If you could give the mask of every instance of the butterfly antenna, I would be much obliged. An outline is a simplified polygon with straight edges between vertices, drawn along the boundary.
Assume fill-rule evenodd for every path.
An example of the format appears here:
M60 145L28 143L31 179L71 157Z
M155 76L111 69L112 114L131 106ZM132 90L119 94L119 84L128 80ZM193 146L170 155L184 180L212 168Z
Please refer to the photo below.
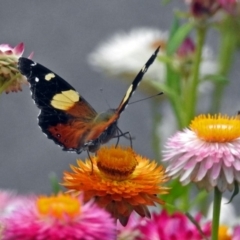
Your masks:
M129 105L135 103L143 101L149 99L153 98L160 95L165 94L162 92L159 93L155 95L151 95L153 96L148 97L138 100L134 101L129 103Z
M103 88L100 88L101 95L107 105L109 109L111 108L109 103L105 97L103 97L103 90L104 92Z

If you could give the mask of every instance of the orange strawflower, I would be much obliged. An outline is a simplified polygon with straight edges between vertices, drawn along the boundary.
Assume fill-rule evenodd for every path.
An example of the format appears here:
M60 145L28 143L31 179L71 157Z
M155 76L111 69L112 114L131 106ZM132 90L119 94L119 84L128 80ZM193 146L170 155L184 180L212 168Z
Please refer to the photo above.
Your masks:
M157 197L157 194L167 194L169 189L162 186L168 179L164 169L162 166L158 166L156 162L143 157L135 153L131 148L111 147L109 148L103 147L98 151L97 156L91 158L92 162L89 159L85 161L85 163L80 160L77 161L78 166L71 166L72 172L65 172L63 185L75 193L84 192L84 200L87 201L94 198L96 203L103 208L110 212L115 219L119 219L122 225L126 225L130 214L134 211L143 217L150 217L150 213L147 206L153 206L157 203L161 204L165 203ZM93 172L92 169L92 164L93 162Z

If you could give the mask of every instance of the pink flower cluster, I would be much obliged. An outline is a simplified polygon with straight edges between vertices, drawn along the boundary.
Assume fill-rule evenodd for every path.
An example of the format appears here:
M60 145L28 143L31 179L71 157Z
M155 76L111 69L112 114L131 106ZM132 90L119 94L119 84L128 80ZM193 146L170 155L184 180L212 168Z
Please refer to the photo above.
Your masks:
M223 10L229 13L230 14L235 14L236 12L236 8L240 8L238 0L185 0L186 3L190 5L190 11L193 16L199 18L211 17L213 15L219 10Z
M26 78L19 73L17 66L18 61L19 57L21 57L24 51L24 44L20 42L17 46L13 47L8 44L0 44L0 79L1 77L0 84L0 92L1 92L5 91L6 93L13 92L17 92L22 90L21 86L24 84L28 84ZM33 54L31 53L29 57L30 58L31 58Z
M121 227L119 230L119 239L149 240L153 239L160 240L203 240L203 237L197 228L183 213L177 212L173 214L168 214L164 209L161 213L157 213L153 214L152 219L147 220L142 218L140 219L135 216L131 216L128 224L125 229ZM200 226L205 237L210 237L211 233L211 226L210 222L203 222L200 214L196 214L195 220Z

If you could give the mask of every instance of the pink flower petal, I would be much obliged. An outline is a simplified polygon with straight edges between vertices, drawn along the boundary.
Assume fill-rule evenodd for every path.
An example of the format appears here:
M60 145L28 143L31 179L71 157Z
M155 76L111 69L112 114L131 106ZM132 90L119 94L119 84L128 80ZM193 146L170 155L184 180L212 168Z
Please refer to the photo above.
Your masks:
M20 43L16 46L14 47L13 51L16 55L21 56L22 56L22 55L24 51L24 43L22 42Z
M223 171L225 175L226 180L229 184L233 183L234 177L233 172L233 168L229 167L227 167L223 166Z

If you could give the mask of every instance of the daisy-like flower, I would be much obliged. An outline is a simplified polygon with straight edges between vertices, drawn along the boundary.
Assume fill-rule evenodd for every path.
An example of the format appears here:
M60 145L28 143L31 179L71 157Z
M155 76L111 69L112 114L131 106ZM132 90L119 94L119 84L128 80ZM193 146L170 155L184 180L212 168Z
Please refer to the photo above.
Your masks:
M143 64L151 55L158 45L160 48L159 57L164 56L168 39L168 33L154 28L137 28L127 32L119 32L110 38L106 42L101 44L89 55L88 60L93 67L98 70L102 70L108 74L115 76L120 76L131 80L141 68ZM176 67L178 71L186 69L185 65L189 67L189 63L193 61L193 54L195 50L195 44L188 37L180 47L173 59L173 67ZM144 82L151 85L151 81L156 81L161 83L165 83L166 71L165 64L157 59L151 66L147 72L145 78L149 80ZM211 50L205 47L203 51L202 62L200 66L200 75L203 76L216 73L217 69L217 65L213 58Z
M17 66L18 61L19 57L21 57L24 51L24 44L20 42L17 46L13 47L12 47L8 44L0 44L0 92L1 92L5 91L6 93L13 92L17 92L22 90L22 88L21 88L23 84L27 84L27 82L26 78L19 73ZM29 58L33 56L30 54Z
M98 151L97 156L91 158L92 164L90 160L85 161L85 163L80 160L77 161L78 166L71 166L73 173L65 172L63 185L74 192L84 192L84 199L87 201L94 198L96 203L103 208L105 208L115 219L119 219L122 225L126 225L130 214L134 211L143 217L150 217L150 213L147 206L153 206L157 203L162 204L164 202L155 195L160 194L164 194L168 193L168 188L162 186L168 179L162 166L158 166L157 163L141 156L133 152L133 150L129 148L125 149L118 147L109 147L111 148L103 147Z
M101 209L91 202L83 205L83 204L79 196L79 198L68 195L59 194L59 195L50 197L46 196L42 196L37 198L31 198L25 201L25 205L18 208L2 220L3 226L3 240L24 240L28 239L35 240L78 240L82 239L87 240L96 240L101 239L108 240L115 239L116 235L116 231L114 222L109 213L108 213Z
M184 185L194 181L200 188L204 188L209 191L213 188L216 187L222 192L227 189L232 190L234 186L234 181L240 183L240 121L239 116L229 117L228 116L219 114L220 115L200 115L193 120L189 128L178 132L167 141L166 145L166 149L163 153L164 157L163 161L167 161L168 165L167 170L168 175L174 178L180 177L180 181Z
M168 33L157 30L159 29L149 28L138 28L132 30L129 32L119 32L114 35L105 42L104 42L97 47L96 50L91 53L88 58L89 63L97 70L102 70L111 75L116 76L123 76L132 79L141 68L143 64L152 54L155 49L159 46L161 46L161 49L158 55L162 55L163 50L165 47L168 37ZM165 66L157 61L155 61L148 70L146 74L146 78L153 79L159 79L163 80L165 76Z
M170 215L164 210L160 213L154 213L152 219L148 220L142 220L138 228L141 234L136 240L156 239L162 240L160 239L169 240L176 239L183 240L203 240L203 237L197 228L184 214L177 212L171 215ZM210 237L211 233L211 226L210 222L204 222L201 215L197 214L195 217L195 221L197 222L201 229L205 237Z

